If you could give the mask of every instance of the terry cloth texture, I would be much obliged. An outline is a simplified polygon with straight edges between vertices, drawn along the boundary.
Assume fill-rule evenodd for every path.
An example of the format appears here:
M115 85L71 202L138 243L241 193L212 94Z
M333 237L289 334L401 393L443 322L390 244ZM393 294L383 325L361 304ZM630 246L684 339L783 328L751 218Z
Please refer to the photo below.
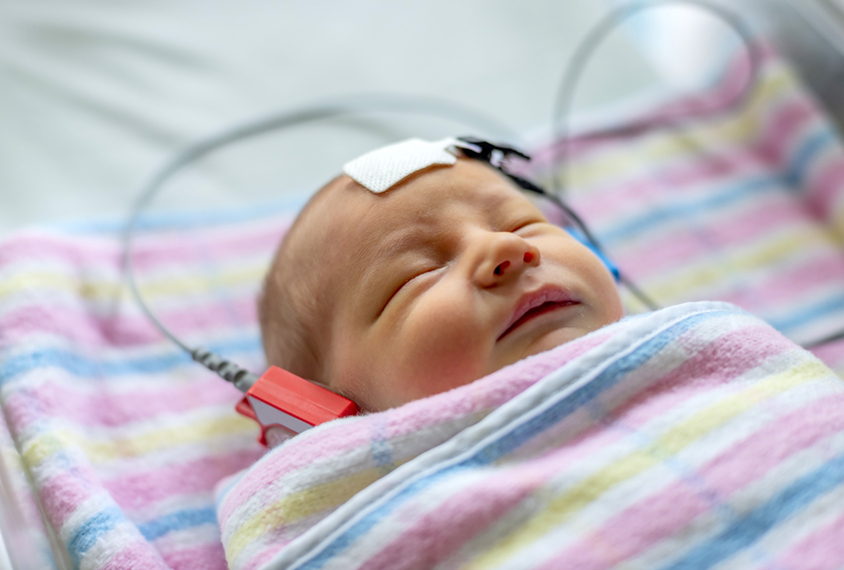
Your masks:
M22 541L35 544L36 556L50 558L47 529L39 525L38 499L71 563L86 569L147 568L225 568L211 490L219 480L253 463L262 454L254 440L258 429L232 411L239 393L186 358L147 322L120 283L119 224L30 231L7 237L0 245L0 405L10 433L0 432L3 465L18 492ZM581 139L573 146L570 197L603 238L615 260L661 303L722 298L758 314L795 339L814 336L844 322L844 264L840 238L844 230L844 152L836 132L786 68L772 59L762 71L762 83L747 107L725 114L701 112L701 100L680 101L675 107L696 109L702 118L671 129L649 129ZM148 225L138 236L136 262L138 281L146 299L166 323L190 342L214 348L257 372L263 365L253 302L261 276L291 214L269 217L264 205L214 228L190 226L205 219L204 215L174 216L169 233ZM314 520L348 499L347 491L306 488L292 499L304 510L315 509ZM369 445L378 467L360 477L373 481L403 460L378 443ZM844 372L844 341L817 348L814 352L835 370ZM548 152L535 152L537 173L543 173ZM20 542L14 539L9 548L17 556Z
M130 298L122 282L119 230L91 227L75 232L28 231L0 243L0 399L12 439L0 439L4 467L11 472L22 522L13 519L13 525L21 529L9 546L13 558L39 559L26 567L49 569L50 547L34 498L25 494L28 478L71 568L98 569L137 568L222 569L226 567L214 508L213 489L218 480L253 463L264 451L256 442L256 425L234 413L239 391L192 362L153 328ZM135 250L138 284L147 302L167 325L185 340L211 348L254 370L260 370L264 360L255 323L255 296L265 267L290 216L275 219L179 232L141 231Z
M622 321L553 350L526 359L466 386L380 413L327 423L274 449L241 477L221 485L219 516L227 558L232 569L289 568L316 570L464 568L591 568L705 569L710 568L839 568L844 525L844 382L814 356L791 342L762 321L725 303L683 304Z

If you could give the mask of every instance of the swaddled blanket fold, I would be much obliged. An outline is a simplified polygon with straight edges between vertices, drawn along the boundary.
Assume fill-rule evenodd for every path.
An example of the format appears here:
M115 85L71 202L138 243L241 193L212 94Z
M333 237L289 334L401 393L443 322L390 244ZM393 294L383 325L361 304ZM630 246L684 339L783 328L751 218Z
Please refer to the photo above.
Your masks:
M218 515L228 562L235 569L270 567L321 569L502 568L839 568L844 560L844 384L826 366L755 317L725 303L690 303L627 319L548 352L524 360L469 385L392 410L331 422L291 440L218 488Z

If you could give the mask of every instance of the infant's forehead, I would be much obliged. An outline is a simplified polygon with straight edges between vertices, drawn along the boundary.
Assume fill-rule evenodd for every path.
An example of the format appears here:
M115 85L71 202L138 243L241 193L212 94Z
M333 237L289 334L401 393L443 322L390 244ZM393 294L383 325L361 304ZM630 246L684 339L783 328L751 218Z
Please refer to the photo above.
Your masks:
M305 234L289 241L309 243L308 255L317 254L312 247L317 244L321 258L326 259L326 248L336 252L363 244L372 233L380 233L411 218L418 220L441 210L453 199L475 203L489 211L500 200L522 194L509 180L485 163L461 156L461 149L474 146L458 139L448 138L433 142L411 139L374 150L344 164L344 174L331 181L316 194L297 220L296 234ZM489 184L492 178L504 184Z

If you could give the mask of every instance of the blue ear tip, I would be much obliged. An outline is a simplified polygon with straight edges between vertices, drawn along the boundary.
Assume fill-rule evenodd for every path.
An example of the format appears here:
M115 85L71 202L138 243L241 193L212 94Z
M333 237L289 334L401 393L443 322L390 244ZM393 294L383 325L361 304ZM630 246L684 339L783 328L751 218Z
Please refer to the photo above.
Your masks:
M565 230L573 237L592 251L604 264L613 276L616 283L620 283L620 272L617 266L602 252L596 249L592 243L579 231L576 228L566 227Z

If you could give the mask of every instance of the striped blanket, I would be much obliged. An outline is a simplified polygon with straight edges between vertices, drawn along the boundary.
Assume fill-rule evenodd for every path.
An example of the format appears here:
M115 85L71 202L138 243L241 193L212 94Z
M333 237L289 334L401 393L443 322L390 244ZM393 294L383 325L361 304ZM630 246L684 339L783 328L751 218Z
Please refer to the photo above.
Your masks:
M577 138L571 146L567 194L571 204L587 219L619 266L662 306L703 299L729 301L765 319L799 344L813 342L841 329L844 322L844 150L836 128L785 65L768 53L753 94L741 110L724 113L705 112L733 96L747 80L739 69L711 92L667 105L643 121L663 126ZM824 352L833 369L844 370L844 340ZM534 153L533 170L546 174L553 147ZM665 123L664 117L679 115L699 118ZM640 306L630 295L625 300L628 307Z
M358 569L495 568L590 569L841 568L844 551L844 382L811 354L788 341L768 325L728 304L703 302L682 305L622 321L556 349L519 362L469 385L388 411L327 423L274 449L242 476L223 485L219 515L230 568Z
M219 480L252 464L264 452L256 441L256 425L234 413L238 391L191 361L152 327L123 287L117 226L108 225L50 231L31 229L0 243L0 397L8 431L0 432L6 499L0 520L15 567L105 569L131 568L222 569L225 563L214 506L213 489ZM260 279L290 215L185 231L186 218L176 219L178 232L150 226L139 237L135 251L139 288L161 319L185 340L213 348L258 371L264 362L255 320L255 297Z
M0 422L0 482L3 488L0 524L12 557L22 567L48 568L56 557L68 568L102 569L133 568L222 569L226 564L214 500L215 484L251 465L263 452L255 442L256 428L233 412L238 393L190 361L148 324L121 284L119 222L23 231L0 241L0 401L4 422ZM606 243L615 260L664 306L691 300L727 300L759 316L795 340L811 340L844 324L844 149L830 123L784 65L770 59L750 104L738 111L684 123L682 128L582 138L573 148L570 197ZM204 213L149 220L138 237L135 258L140 289L163 321L190 342L212 347L257 372L263 367L253 300L266 264L296 207L282 204L267 216L268 208L222 216L213 227ZM348 499L348 488L309 489L296 496L304 524ZM407 458L395 456L386 442L371 449L377 467L360 477L371 481ZM844 374L844 340L812 349L830 368ZM544 172L548 152L535 152L537 173Z

